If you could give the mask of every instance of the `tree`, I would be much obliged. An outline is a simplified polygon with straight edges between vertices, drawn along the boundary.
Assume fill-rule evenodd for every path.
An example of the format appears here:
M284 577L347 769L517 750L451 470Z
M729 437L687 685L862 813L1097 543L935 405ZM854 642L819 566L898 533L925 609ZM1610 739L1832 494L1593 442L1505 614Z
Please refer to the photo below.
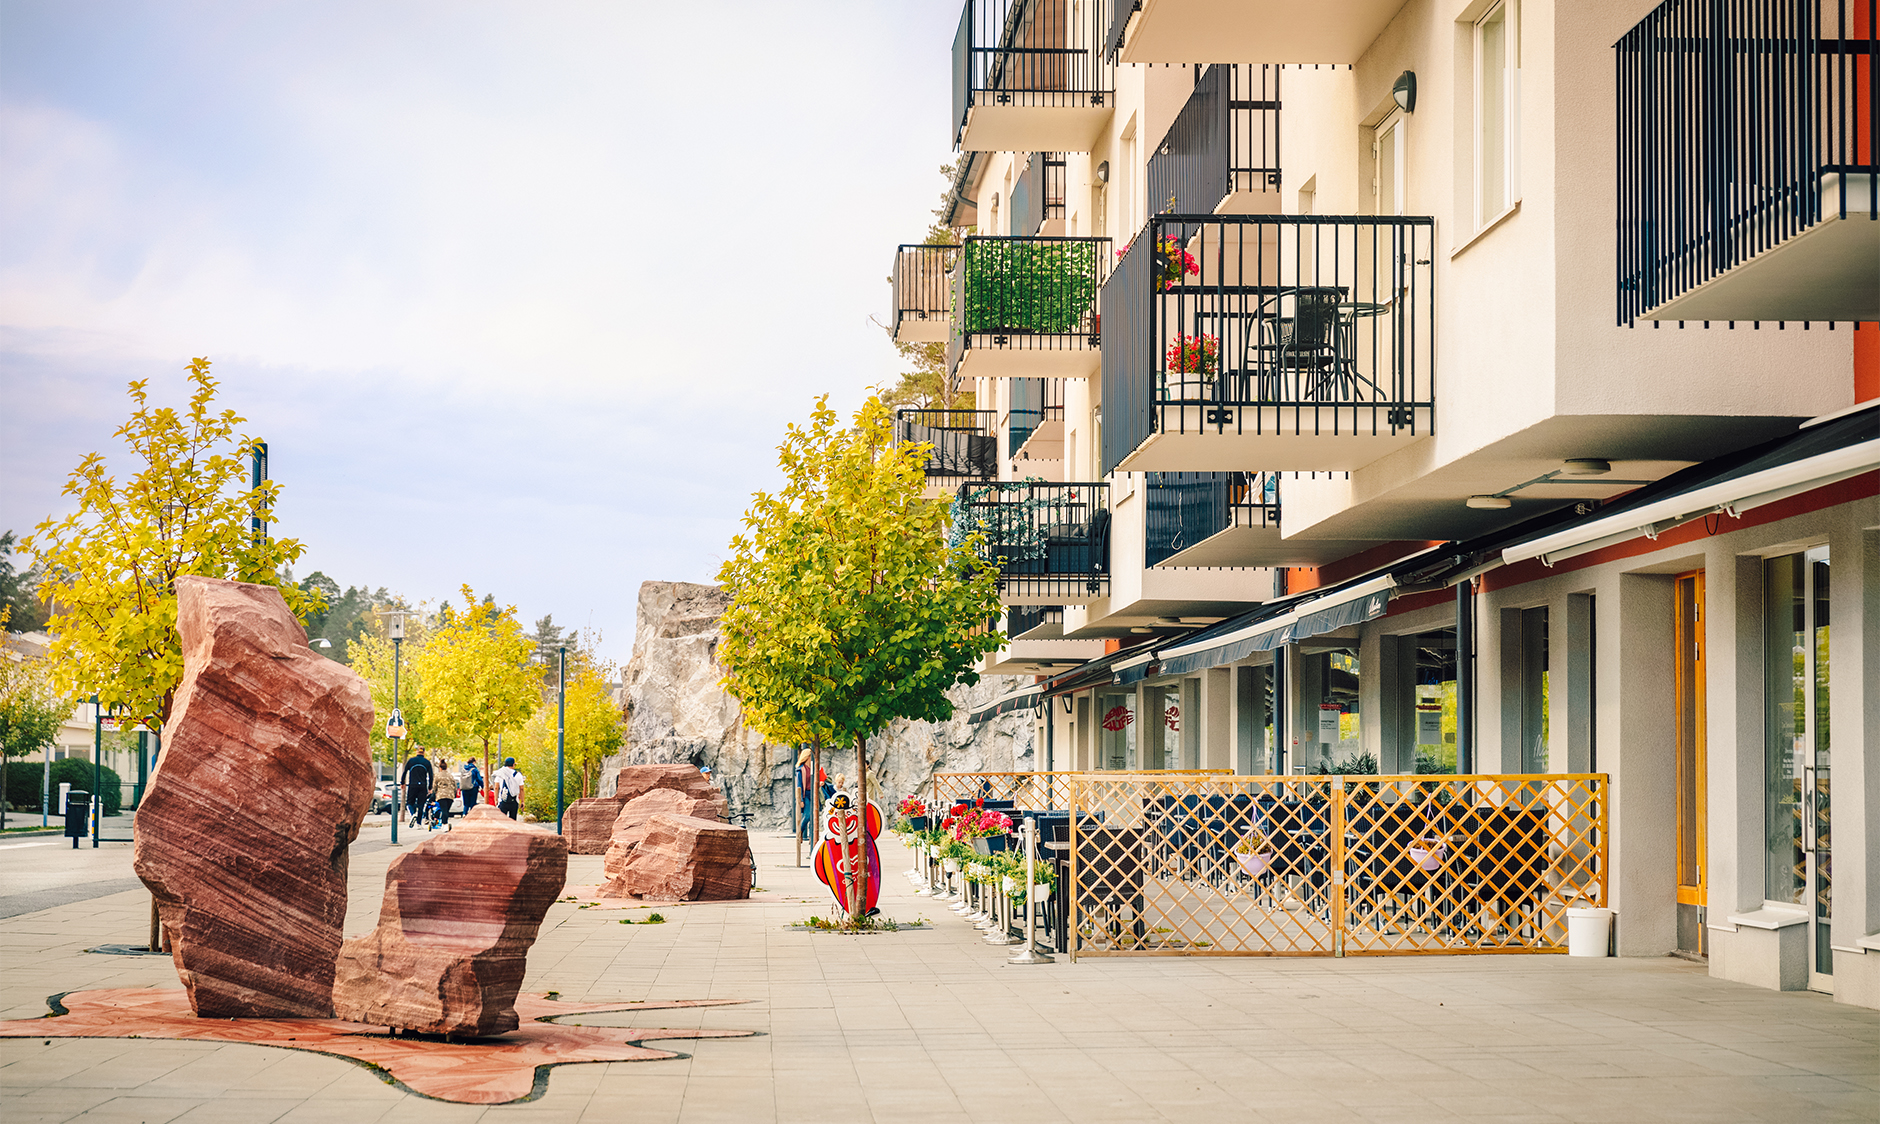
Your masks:
M557 657L558 649L563 640L564 629L554 624L552 614L547 614L535 623L535 632L533 636L534 650L531 658L541 672L542 682L546 690L556 687L558 670Z
M997 569L978 558L979 536L949 545L947 504L922 497L927 444L895 444L890 409L878 396L869 398L846 429L821 397L806 428L791 424L779 453L786 484L779 494L756 493L718 578L731 594L718 653L727 690L743 704L747 721L766 736L856 745L860 802L867 803L866 739L896 718L945 720L953 709L945 692L956 684L977 682L972 666L979 656L1002 646L1004 636L986 626L999 609ZM864 896L855 891L849 895L860 925Z
M103 705L154 728L167 721L182 674L182 655L176 625L175 579L189 574L277 586L297 618L319 607L318 598L280 580L279 571L302 554L301 543L252 531L251 520L267 521L279 495L278 483L249 487L247 459L257 442L235 434L243 419L231 411L211 412L217 388L208 359L196 358L187 368L193 388L186 414L149 405L146 379L128 384L136 409L115 435L125 440L140 468L122 484L110 474L100 453L86 455L62 491L78 500L78 510L62 519L43 521L23 544L45 567L41 590L56 605L50 654L55 685L62 695L96 694Z
M464 741L481 741L486 775L489 771L489 744L499 734L521 726L540 703L541 682L529 662L534 646L517 621L515 606L498 607L491 598L479 603L468 585L461 587L467 608L460 611L445 603L422 645L411 657L410 666L421 682L425 716Z
M370 616L376 605L385 604L393 599L383 586L375 592L366 587L347 586L343 591L335 581L319 570L297 584L302 591L322 603L324 607L307 613L305 624L310 638L325 638L333 643L332 649L314 649L341 663L349 662L350 641L371 631L374 627ZM291 574L285 576L291 581Z
M0 652L0 828L4 828L7 794L6 768L8 760L34 753L53 741L62 722L73 711L73 701L55 688L48 662L45 658L16 659L12 652ZM0 606L0 622L6 617L6 609Z
M402 662L396 682L396 701L407 727L407 735L400 744L385 736L384 722L375 722L371 732L371 747L375 759L396 768L401 751L413 745L456 747L452 732L433 719L428 710L423 682L412 657L423 648L428 634L422 613L414 612L405 618L405 638L401 648L395 648L383 618L372 616L363 624L361 633L345 645L346 662L370 685L376 715L389 716L394 706L394 654L398 651ZM377 603L386 608L409 609L402 599L395 598Z
M38 595L41 574L38 567L30 566L22 571L17 569L13 560L16 538L15 533L9 530L0 535L0 612L10 614L6 629L15 632L34 632L44 628L48 614Z
M599 637L583 634L568 648L567 695L562 757L569 800L597 794L603 759L620 751L625 742L625 721L608 688L613 666L599 659L595 649ZM526 804L532 815L544 820L556 818L555 789L557 710L553 688L544 695L543 705L524 727L517 756L534 782L526 791Z

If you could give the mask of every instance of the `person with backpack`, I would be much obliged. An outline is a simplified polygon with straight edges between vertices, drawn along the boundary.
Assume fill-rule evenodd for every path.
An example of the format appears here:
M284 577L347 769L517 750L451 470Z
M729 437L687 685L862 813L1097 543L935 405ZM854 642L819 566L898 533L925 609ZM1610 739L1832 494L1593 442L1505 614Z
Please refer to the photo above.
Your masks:
M515 758L505 757L503 766L494 773L491 779L499 810L513 820L518 819L521 797L524 785L524 777L515 767Z
M434 827L440 824L449 829L449 819L458 795L458 782L450 767L447 759L440 757L437 768L434 793L435 807Z
M405 766L401 776L401 783L405 786L407 822L415 824L424 818L429 806L434 770L422 747L417 747Z
M463 809L465 814L469 813L480 799L483 786L483 778L475 758L471 757L466 759L459 778L459 785L463 798Z

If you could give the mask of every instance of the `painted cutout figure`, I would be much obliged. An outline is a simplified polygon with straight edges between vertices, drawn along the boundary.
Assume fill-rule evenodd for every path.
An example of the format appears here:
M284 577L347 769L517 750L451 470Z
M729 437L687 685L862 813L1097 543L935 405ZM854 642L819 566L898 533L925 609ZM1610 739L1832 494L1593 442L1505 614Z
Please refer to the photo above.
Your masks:
M846 912L852 912L850 892L855 863L859 861L858 838L866 850L867 876L864 892L865 912L873 911L878 905L881 882L881 864L876 840L883 827L882 813L873 802L867 803L865 824L857 813L851 794L839 790L824 806L819 821L819 839L814 865L817 876L832 892L839 907Z

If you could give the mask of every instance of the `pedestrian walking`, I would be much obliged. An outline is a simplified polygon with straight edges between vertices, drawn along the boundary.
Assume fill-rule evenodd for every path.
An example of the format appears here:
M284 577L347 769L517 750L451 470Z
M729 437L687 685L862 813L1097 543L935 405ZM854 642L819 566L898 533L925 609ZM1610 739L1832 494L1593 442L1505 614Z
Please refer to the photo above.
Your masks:
M421 820L428 808L435 770L422 747L416 747L412 757L408 759L401 775L401 782L404 786L407 822L415 824Z
M447 758L439 758L434 792L435 808L435 824L440 824L449 829L449 820L458 795L459 784Z
M483 779L475 757L470 757L465 762L460 777L460 789L463 799L463 810L466 815L480 799L483 786Z
M515 767L515 758L506 756L503 766L494 773L491 779L499 810L513 820L519 818L520 801L525 781L524 777Z

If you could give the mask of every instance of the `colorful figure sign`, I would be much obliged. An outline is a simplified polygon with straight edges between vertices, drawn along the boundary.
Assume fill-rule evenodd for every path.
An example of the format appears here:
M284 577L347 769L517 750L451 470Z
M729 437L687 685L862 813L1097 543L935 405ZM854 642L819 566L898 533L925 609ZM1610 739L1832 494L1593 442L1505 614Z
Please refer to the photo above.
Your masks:
M870 801L865 807L865 819L858 813L849 792L839 791L824 805L819 821L820 836L814 863L817 876L831 891L843 912L853 912L849 893L856 866L865 854L867 875L864 890L865 911L875 910L879 899L882 868L876 840L882 830L883 820L879 807Z

